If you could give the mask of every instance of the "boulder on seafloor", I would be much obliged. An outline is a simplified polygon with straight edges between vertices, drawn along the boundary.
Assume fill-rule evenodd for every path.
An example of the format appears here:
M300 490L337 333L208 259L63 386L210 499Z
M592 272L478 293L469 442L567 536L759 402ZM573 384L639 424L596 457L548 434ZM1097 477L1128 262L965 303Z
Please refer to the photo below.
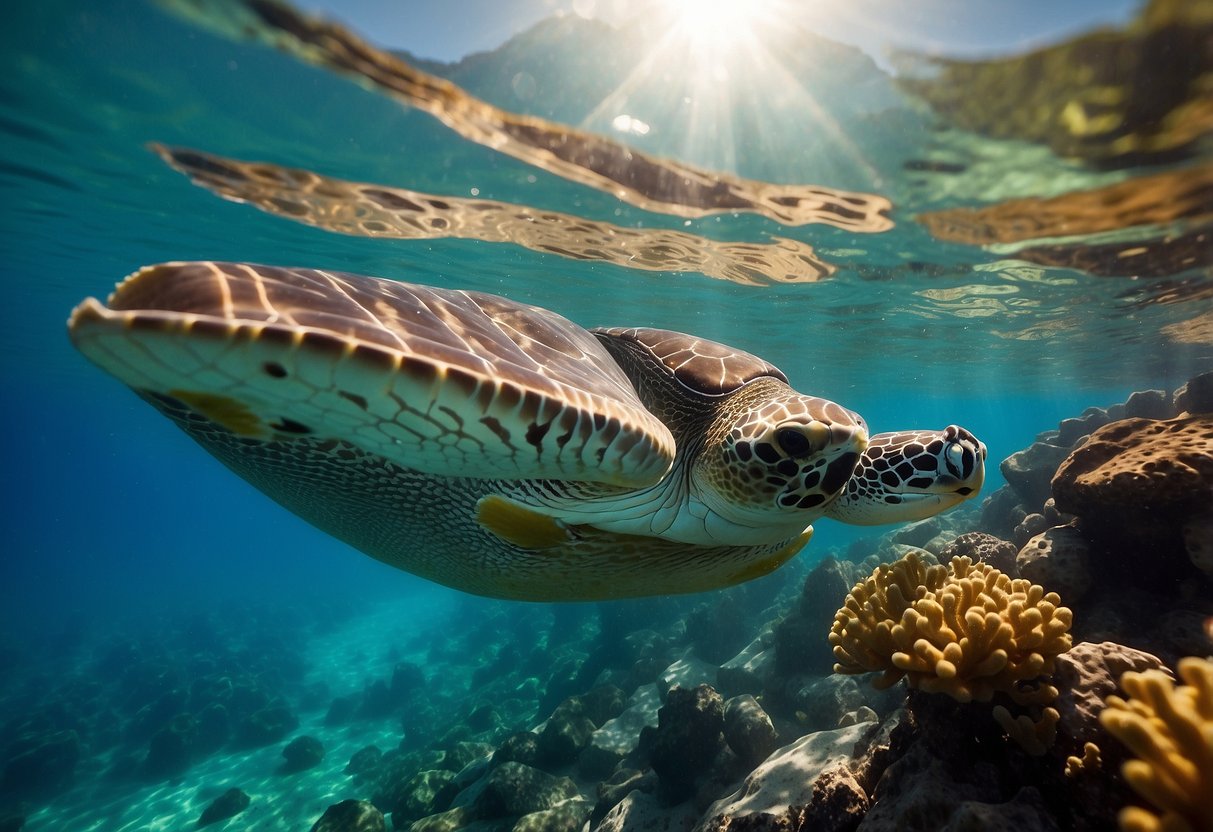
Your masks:
M513 825L512 832L577 832L582 829L593 808L593 804L585 798L575 797L564 801L551 808L523 815Z
M761 692L774 672L775 657L773 648L774 638L773 630L764 629L760 634L736 655L720 666L717 673L717 689L724 696L734 696L745 693L756 694Z
M1162 420L1124 419L1100 428L1061 465L1051 483L1058 510L1078 515L1084 534L1113 550L1134 553L1143 549L1164 554L1185 551L1182 530L1184 523L1208 511L1213 502L1213 413ZM1150 570L1133 569L1136 575L1169 580L1176 574L1177 558L1157 557Z
M249 796L239 788L234 787L227 790L211 802L202 813L195 825L200 828L228 819L245 810L250 804L251 800Z
M383 755L381 750L376 745L369 745L354 753L344 769L344 773L354 776L360 776L369 774L375 771L378 767Z
M1059 466L1070 453L1071 444L1060 444L1055 434L1042 434L1046 439L1039 439L1027 448L1009 456L1000 464L1000 469L1009 487L1017 494L1027 511L1038 510L1050 496L1050 481Z
M869 690L861 688L859 681L853 676L834 673L827 676L809 677L796 677L788 682L796 688L787 692L801 728L806 731L821 731L837 728L845 715L865 705Z
M371 801L383 812L391 814L394 826L401 828L403 822L420 819L447 810L450 798L443 799L447 788L456 776L451 772L443 770L422 770L398 779L389 776L382 779Z
M778 747L778 736L770 717L753 696L746 694L729 699L725 704L723 733L727 743L747 770L751 770L768 757Z
M1173 398L1176 414L1184 414L1213 413L1213 370L1194 377L1176 391Z
M876 723L864 723L843 728L812 733L774 752L746 778L739 789L709 806L695 832L724 832L731 829L792 831L800 828L798 820L803 808L812 801L814 782L819 775L834 764L851 758L860 743L865 743L876 727Z
M1094 580L1090 543L1077 527L1065 525L1048 529L1032 537L1016 555L1017 573L1022 577L1042 586L1049 591L1057 592L1066 604L1074 604L1083 598L1091 587Z
M318 739L309 735L303 735L294 739L283 748L282 755L285 761L282 767L283 772L292 773L307 770L319 764L323 759L325 753L322 745Z
M594 722L586 715L584 707L580 701L575 698L570 698L561 703L552 713L538 737L537 744L537 761L542 768L555 768L574 762L582 750L589 742L596 728Z
M700 777L707 774L724 744L722 731L724 722L723 699L710 685L702 684L692 689L676 687L669 691L665 703L658 713L658 727L652 730L649 754L652 767L673 802L684 799L692 794Z
M940 552L939 559L941 563L949 563L953 557L968 557L975 562L985 563L1012 577L1018 577L1018 569L1016 563L1017 549L1012 543L985 532L970 532L957 537Z
M311 828L310 832L386 832L386 826L383 814L370 803L363 801L351 799L329 806Z
M548 809L579 794L576 785L568 777L558 777L517 762L507 762L490 770L485 776L456 797L452 808L468 808L476 819L518 817Z
M520 731L510 735L501 743L493 754L492 761L494 765L506 762L513 761L536 767L540 758L539 749L539 737L534 731Z
M671 689L678 687L689 690L701 685L714 686L719 666L690 655L685 655L665 668L658 676L657 683L664 702Z
M665 806L655 795L639 790L633 790L620 800L592 830L596 832L684 832L694 825L699 814L689 803L680 803L673 806Z
M610 774L619 763L635 751L641 731L647 727L655 728L658 723L658 713L662 703L657 685L651 683L638 688L627 701L625 709L617 716L609 720L593 733L588 743L578 758L578 771L581 776L592 779L600 779Z

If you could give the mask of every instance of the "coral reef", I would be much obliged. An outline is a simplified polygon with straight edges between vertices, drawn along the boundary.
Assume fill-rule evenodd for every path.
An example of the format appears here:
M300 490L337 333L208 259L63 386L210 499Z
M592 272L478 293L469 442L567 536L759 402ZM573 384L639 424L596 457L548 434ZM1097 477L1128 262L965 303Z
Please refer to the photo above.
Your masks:
M997 691L1024 701L1040 701L1040 695L1026 696L1022 686L1052 672L1055 658L1070 648L1071 611L1060 605L1060 597L1024 579L1011 579L986 564L975 565L967 558L956 558L947 566L927 566L913 552L892 565L879 567L867 580L856 585L837 614L830 636L836 658L836 673L883 672L878 685L886 687L905 677L910 687L948 694L959 701L989 701Z
M1122 830L1191 830L1195 832L1213 831L1213 660L1188 657L1178 662L1178 674L1185 683L1176 687L1168 674L1157 670L1124 673L1120 683L1129 698L1112 695L1099 719L1109 732L1129 748L1136 757L1123 764L1124 779L1151 808L1128 807L1119 815Z

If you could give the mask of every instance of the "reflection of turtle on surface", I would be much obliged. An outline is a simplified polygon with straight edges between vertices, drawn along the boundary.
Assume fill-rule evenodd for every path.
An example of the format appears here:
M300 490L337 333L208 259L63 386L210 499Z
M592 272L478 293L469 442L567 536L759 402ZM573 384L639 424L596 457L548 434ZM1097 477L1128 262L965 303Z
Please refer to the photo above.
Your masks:
M384 562L461 590L505 598L551 600L611 598L708 590L765 575L800 550L819 516L866 524L921 519L953 506L978 492L984 476L985 447L962 428L869 436L862 418L834 403L794 392L781 371L753 355L688 335L655 329L585 329L549 311L486 294L446 290L333 272L218 263L180 263L149 267L122 282L106 306L90 298L74 311L69 327L75 343L90 359L128 384L229 467L300 517Z

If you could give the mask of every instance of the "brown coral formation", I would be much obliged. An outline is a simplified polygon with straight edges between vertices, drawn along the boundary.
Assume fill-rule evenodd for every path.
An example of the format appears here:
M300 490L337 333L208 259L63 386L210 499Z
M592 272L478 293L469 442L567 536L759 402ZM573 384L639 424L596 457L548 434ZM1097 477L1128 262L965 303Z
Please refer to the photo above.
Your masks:
M968 558L954 558L948 566L927 566L912 552L891 566L879 566L869 578L855 585L837 615L829 637L837 660L835 672L846 673L884 672L879 686L889 686L904 677L912 688L946 693L959 701L989 701L996 692L1006 693L1021 704L1050 702L1057 693L1046 684L1031 692L1027 686L1053 671L1055 658L1070 648L1071 610L1060 605L1060 597L1022 579L1013 580L987 564L974 565Z
M1087 518L1119 519L1118 528L1139 520L1154 525L1184 517L1213 504L1213 414L1200 414L1161 420L1137 418L1115 421L1098 429L1063 462L1051 482L1057 509Z
M882 196L809 185L783 185L746 179L647 154L603 136L558 123L505 111L473 96L452 83L418 69L394 55L374 47L341 26L304 15L285 3L268 0L245 0L222 5L189 0L162 0L163 4L191 20L233 38L259 40L314 66L325 68L405 104L429 113L462 137L579 184L598 189L640 208L690 218L726 212L753 212L787 225L823 223L855 232L883 232L894 225L887 215L893 204Z
M259 162L246 162L187 149L152 144L151 150L195 183L228 200L251 204L270 214L341 234L386 239L429 239L454 238L516 244L538 252L580 260L595 260L644 271L693 272L746 285L814 282L835 273L836 267L819 259L808 244L778 237L773 244L717 241L676 230L625 227L525 205L425 193L380 185L339 180L308 171Z

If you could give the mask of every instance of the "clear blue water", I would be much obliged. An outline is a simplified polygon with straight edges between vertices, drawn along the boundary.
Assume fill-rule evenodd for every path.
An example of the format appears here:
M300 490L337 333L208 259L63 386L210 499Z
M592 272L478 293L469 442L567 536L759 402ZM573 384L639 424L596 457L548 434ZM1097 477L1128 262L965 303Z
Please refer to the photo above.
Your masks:
M691 332L749 349L781 367L799 390L829 397L863 414L875 430L963 424L987 442L993 463L987 492L1001 485L996 463L1087 406L1112 404L1138 389L1172 389L1213 364L1213 347L1170 340L1162 327L1208 313L1208 301L1136 307L1123 297L1144 282L1038 267L1025 277L1007 269L968 270L1004 259L989 250L934 241L910 217L924 207L983 201L974 195L951 196L916 184L901 162L927 154L938 140L927 130L892 131L895 119L849 114L850 148L839 137L799 141L787 135L804 127L757 120L737 133L779 138L718 150L709 135L692 148L668 133L645 138L647 149L712 165L728 160L743 175L861 189L894 197L897 228L883 235L855 235L817 225L786 230L767 220L727 216L686 222L645 212L465 141L428 116L270 49L221 39L142 2L82 3L52 0L9 10L0 37L0 250L5 297L0 309L1 432L6 448L0 516L0 640L14 678L100 633L117 634L230 609L296 609L302 622L317 598L346 609L407 600L421 610L456 604L464 617L491 616L501 605L469 598L373 562L307 526L237 479L118 383L99 372L71 348L64 331L68 311L86 296L103 296L115 282L143 264L180 259L223 259L332 268L444 286L491 291L551 308L584 325L649 325ZM464 196L470 192L615 222L682 229L721 239L762 239L774 233L808 241L841 268L821 284L753 288L682 274L649 273L546 256L514 246L455 240L385 241L337 236L217 199L166 167L144 147L149 140L316 170L333 176ZM1118 178L1053 158L1050 188L1096 186ZM805 563L852 539L855 532L822 522ZM1003 144L998 153L1009 174L1040 163L1039 148ZM465 67L459 83L487 97L499 80ZM577 120L578 100L533 103L536 111ZM778 87L751 89L750 120ZM910 261L944 266L940 275L904 267ZM57 829L51 814L29 829ZM117 828L91 821L74 828Z

